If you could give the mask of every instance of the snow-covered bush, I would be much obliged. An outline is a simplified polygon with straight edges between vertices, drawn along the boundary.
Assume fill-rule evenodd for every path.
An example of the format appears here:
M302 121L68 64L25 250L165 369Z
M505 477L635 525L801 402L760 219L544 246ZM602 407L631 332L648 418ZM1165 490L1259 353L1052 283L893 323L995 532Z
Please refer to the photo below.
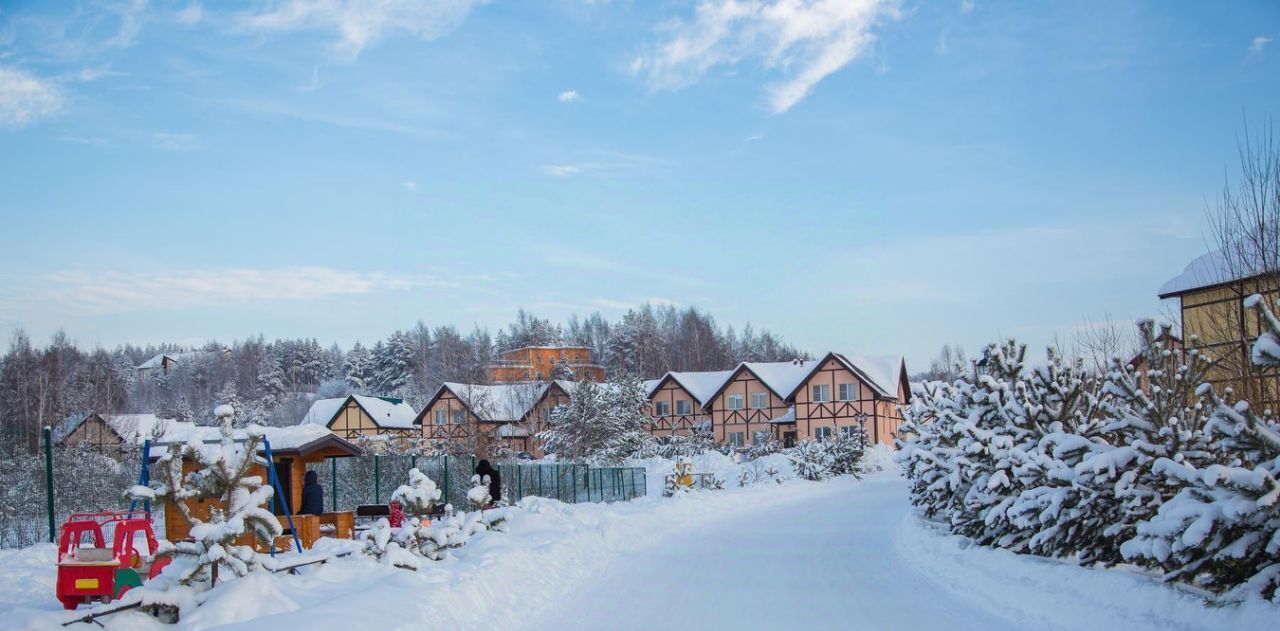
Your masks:
M262 434L259 428L251 427L245 433L247 437L241 445L235 442L232 425L235 410L224 404L214 410L220 424L220 443L206 446L194 438L189 443L173 446L159 461L162 480L150 487L135 487L130 494L138 500L159 500L171 502L189 523L191 540L162 545L156 556L173 558L178 583L188 585L208 581L216 583L220 569L241 576L263 567L263 561L253 547L236 543L244 534L250 534L260 545L271 546L282 531L279 521L264 505L271 499L274 490L263 484L262 477L248 475L257 460L257 452L262 443ZM210 502L208 520L197 517L191 510L192 502ZM183 461L195 462L199 468L184 475Z
M654 439L642 427L649 420L646 411L649 404L646 391L641 381L627 376L617 376L604 385L585 380L574 385L568 405L557 408L552 414L548 428L537 435L545 451L563 460L582 460L612 464L648 451Z
M473 475L471 479L472 486L467 493L468 500L474 508L478 509L488 505L492 502L492 497L490 489L491 479L487 476Z
M442 496L441 491L431 479L416 468L411 468L408 474L409 480L408 484L398 487L391 496L391 502L398 502L409 515L419 517L432 513L436 502L440 500Z
M1050 351L1047 365L1030 369L1023 364L1024 349L1012 342L988 348L973 375L947 383L925 383L918 389L899 435L897 460L911 483L912 500L925 516L943 520L952 531L988 545L1106 565L1127 561L1162 570L1167 580L1182 580L1214 591L1277 597L1280 575L1280 432L1275 419L1254 414L1246 402L1228 402L1203 383L1212 364L1196 351L1170 347L1168 329L1158 334L1152 322L1139 324L1142 353L1133 366L1117 357L1107 375L1094 375ZM1264 334L1254 355L1260 365L1280 364L1280 352L1270 356ZM1280 327L1266 312L1259 320Z
M507 508L485 511L479 510L491 501L488 476L473 476L468 498L477 510L453 514L451 507L446 507L446 515L438 520L428 520L419 517L428 514L442 495L433 482L416 468L409 471L409 484L396 488L392 501L402 503L416 516L410 517L398 528L385 518L378 520L361 538L365 554L392 566L415 570L421 568L421 559L438 560L445 558L448 550L465 546L475 534L489 530L503 530Z

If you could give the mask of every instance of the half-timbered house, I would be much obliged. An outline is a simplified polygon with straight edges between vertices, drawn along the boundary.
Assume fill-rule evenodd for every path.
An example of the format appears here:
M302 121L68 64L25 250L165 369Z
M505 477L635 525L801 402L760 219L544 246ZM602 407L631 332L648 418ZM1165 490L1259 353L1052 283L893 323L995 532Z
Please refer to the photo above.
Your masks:
M416 439L420 434L415 424L417 413L401 399L388 397L378 397L354 394L343 398L320 399L314 402L299 425L317 425L325 427L338 436L347 440L377 437Z

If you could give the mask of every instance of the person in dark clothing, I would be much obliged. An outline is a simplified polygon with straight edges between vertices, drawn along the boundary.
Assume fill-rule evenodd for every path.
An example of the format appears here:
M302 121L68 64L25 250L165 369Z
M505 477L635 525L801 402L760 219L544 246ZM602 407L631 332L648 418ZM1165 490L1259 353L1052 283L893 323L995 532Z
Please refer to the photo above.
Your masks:
M490 481L489 486L489 492L492 504L497 504L501 497L501 477L499 471L492 467L488 460L480 460L475 470L476 474L482 476L489 476Z
M296 513L301 514L319 515L323 513L324 495L323 489L318 482L318 475L316 471L308 471L305 476L305 480L302 492L301 508Z

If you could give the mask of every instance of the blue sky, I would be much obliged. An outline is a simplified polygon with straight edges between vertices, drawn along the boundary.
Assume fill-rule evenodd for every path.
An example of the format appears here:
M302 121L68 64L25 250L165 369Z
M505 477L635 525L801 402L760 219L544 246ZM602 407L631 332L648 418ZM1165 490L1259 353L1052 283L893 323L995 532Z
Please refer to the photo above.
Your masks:
M552 319L599 310L614 318L641 300L705 307L723 323L769 328L812 352L903 353L918 367L946 341L976 347L1010 334L1038 346L1092 318L1161 315L1155 289L1206 248L1203 211L1230 171L1244 117L1275 115L1280 79L1280 7L1273 3L1078 3L747 0L358 2L295 0L269 3L0 2L0 330L22 327L40 341L61 327L83 345L287 336L341 343L374 340L413 323L500 326L521 306Z

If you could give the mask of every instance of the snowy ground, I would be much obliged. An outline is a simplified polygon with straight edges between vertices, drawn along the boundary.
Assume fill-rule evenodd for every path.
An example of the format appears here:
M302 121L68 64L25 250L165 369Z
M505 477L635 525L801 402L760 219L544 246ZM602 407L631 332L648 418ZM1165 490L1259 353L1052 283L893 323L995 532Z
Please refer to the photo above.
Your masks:
M223 585L214 600L177 625L182 629L377 628L514 628L518 629L765 628L934 629L1271 629L1280 608L1256 602L1241 608L1206 609L1193 596L1121 571L1093 571L996 550L967 547L960 538L940 535L910 515L905 482L885 472L859 482L848 478L813 484L794 481L665 500L653 497L615 505L567 505L533 498L510 523L510 533L488 533L450 559L417 573L380 566L365 560L342 560L293 576L262 577ZM52 547L0 552L0 627L52 629L70 617L53 600ZM170 629L141 614L127 613L105 620L112 629Z

